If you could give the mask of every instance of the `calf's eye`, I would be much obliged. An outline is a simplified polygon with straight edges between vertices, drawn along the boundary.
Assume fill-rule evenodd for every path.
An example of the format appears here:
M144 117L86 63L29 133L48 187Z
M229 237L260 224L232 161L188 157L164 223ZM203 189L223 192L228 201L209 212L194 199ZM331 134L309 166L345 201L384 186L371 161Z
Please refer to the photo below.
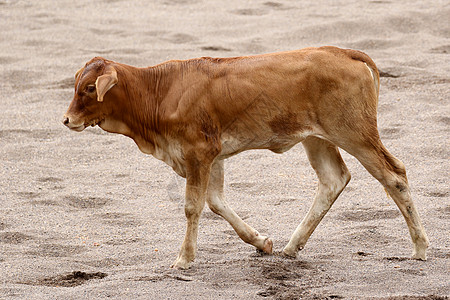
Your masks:
M88 87L87 85L86 91L89 93L93 93L94 92L96 88L95 89L95 85L89 85Z

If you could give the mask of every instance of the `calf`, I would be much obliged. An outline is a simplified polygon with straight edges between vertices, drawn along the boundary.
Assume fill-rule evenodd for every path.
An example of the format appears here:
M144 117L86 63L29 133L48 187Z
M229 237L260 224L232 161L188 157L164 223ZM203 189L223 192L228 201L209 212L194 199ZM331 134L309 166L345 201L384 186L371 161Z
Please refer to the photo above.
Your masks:
M338 147L356 157L363 165L385 188L397 205L406 220L414 247L412 258L425 260L429 242L411 197L404 165L383 146L377 128L377 106L379 90L379 73L373 61L363 52L332 47L322 47L262 55L228 58L204 58L185 60L173 60L149 68L138 68L95 57L76 73L75 94L62 123L74 131L82 131L88 126L98 125L105 131L122 134L133 139L141 151L154 156L170 165L178 175L186 178L186 192L185 213L187 220L186 234L181 249L172 267L187 269L195 258L199 218L206 201L211 210L228 221L242 240L267 253L272 253L272 241L244 222L224 200L223 191L224 177L223 160L242 151L253 149L268 149L277 153L285 152L301 141L319 179L318 190L311 208L281 253L293 257L303 248L313 231L350 180L350 174L340 155Z

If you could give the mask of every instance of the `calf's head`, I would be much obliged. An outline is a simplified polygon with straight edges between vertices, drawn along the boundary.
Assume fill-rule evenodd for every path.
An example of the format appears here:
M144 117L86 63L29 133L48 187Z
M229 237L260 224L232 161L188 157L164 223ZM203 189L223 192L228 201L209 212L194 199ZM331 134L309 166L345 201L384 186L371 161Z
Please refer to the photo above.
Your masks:
M109 90L117 84L118 80L117 73L110 61L100 58L94 58L89 62L75 74L75 90L74 97L63 119L63 124L69 128L76 131L81 131L90 126L99 125L111 112L112 107L108 100L105 96Z

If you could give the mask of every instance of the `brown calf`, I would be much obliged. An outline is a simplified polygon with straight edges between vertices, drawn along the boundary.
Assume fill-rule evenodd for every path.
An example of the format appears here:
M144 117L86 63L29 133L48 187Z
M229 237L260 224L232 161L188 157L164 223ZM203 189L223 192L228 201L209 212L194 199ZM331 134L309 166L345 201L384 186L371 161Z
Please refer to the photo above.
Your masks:
M404 165L387 151L381 142L377 128L377 107L379 88L379 73L373 61L362 52L331 47L322 47L255 56L228 58L203 58L180 61L169 61L150 68L137 68L96 57L76 73L75 94L63 121L71 130L82 131L88 126L98 125L106 131L126 135L134 140L142 152L150 154L172 166L175 172L187 179L185 211L187 222L186 235L179 254L173 266L177 268L188 268L195 256L199 217L206 201L212 211L226 219L244 241L267 253L272 253L272 241L248 225L228 206L223 195L223 160L242 151L252 149L268 149L280 154L301 141L319 180L319 186L312 206L281 253L293 257L303 248L313 231L350 180L350 174L340 155L338 147L356 157L364 166L386 189L401 211L409 228L414 248L412 258L425 260L429 242L411 197Z

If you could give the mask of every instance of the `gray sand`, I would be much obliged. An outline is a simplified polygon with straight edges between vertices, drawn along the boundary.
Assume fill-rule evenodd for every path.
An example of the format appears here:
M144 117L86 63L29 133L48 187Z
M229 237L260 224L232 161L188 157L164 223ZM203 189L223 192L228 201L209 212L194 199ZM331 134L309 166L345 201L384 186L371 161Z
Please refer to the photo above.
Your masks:
M198 0L136 1L26 1L0 0L0 282L0 298L15 299L233 299L338 299L343 297L350 299L443 299L450 294L450 237L449 168L450 7L448 1L202 1ZM131 139L90 128L80 134L67 130L60 121L73 96L74 73L90 59L99 56L137 66L150 66L166 60L208 56L237 56L288 50L321 45L331 45L362 50L371 56L383 73L379 110L379 127L382 140L390 151L405 163L413 195L431 242L428 262L408 260L412 249L407 227L393 201L387 197L381 185L352 157L343 153L353 179L295 260L272 256L259 256L252 247L242 242L229 225L206 208L200 223L198 256L191 270L183 271L169 269L180 247L185 227L183 206L184 182L165 164L141 153ZM298 145L281 156L264 150L245 152L226 161L226 197L238 214L263 234L273 238L275 250L281 250L311 204L317 180L302 147Z

